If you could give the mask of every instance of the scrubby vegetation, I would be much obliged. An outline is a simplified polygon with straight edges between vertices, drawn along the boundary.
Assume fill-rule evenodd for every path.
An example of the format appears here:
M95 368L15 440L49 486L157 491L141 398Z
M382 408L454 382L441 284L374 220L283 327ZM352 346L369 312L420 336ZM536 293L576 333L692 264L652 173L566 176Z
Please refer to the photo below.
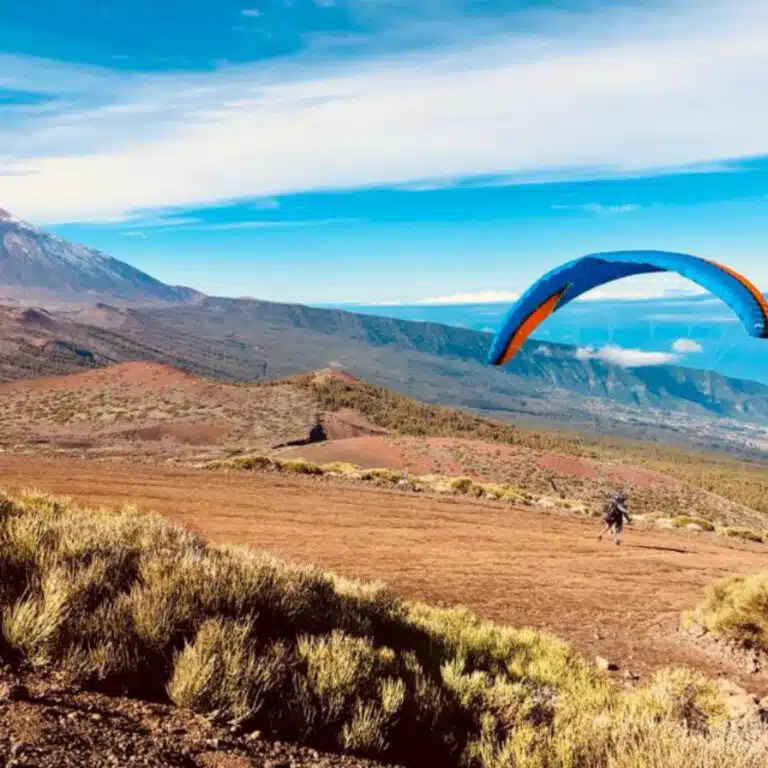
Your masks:
M389 390L359 381L351 382L338 378L309 375L294 379L300 387L311 391L321 409L331 411L347 408L360 412L375 425L406 435L457 437L519 446L532 451L606 460L641 466L664 473L696 488L715 493L719 496L768 516L768 475L763 462L740 460L729 457L660 446L656 444L607 436L565 433L555 431L517 427L507 423L479 417L470 412L418 402Z
M768 473L764 462L741 461L723 456L687 453L680 451L664 450L647 448L643 451L637 446L629 455L636 455L642 464L701 489L744 505L768 516ZM625 453L624 461L629 459Z
M399 599L382 585L351 582L311 568L292 565L244 548L216 547L160 518L127 507L118 512L79 509L70 503L31 492L14 499L0 496L0 654L5 662L41 667L87 686L170 700L181 706L283 739L393 759L411 766L466 766L471 768L597 766L616 768L698 766L765 767L766 744L751 744L727 730L725 707L713 683L686 669L662 670L646 685L626 692L616 687L559 639L545 633L507 628L480 620L462 608L440 609Z
M751 541L757 543L762 543L764 540L764 534L761 533L748 528L740 527L725 527L720 530L720 534L733 538L738 538L747 541Z
M467 477L449 477L438 475L410 475L407 479L402 471L386 468L364 469L348 462L334 462L326 464L319 464L302 459L282 459L259 455L248 455L206 462L205 467L212 469L222 469L283 472L328 477L337 477L384 486L397 487L418 492L446 493L523 504L531 504L542 500L530 493L509 484L490 484L477 482ZM580 508L584 512L584 507L575 501L558 499L551 501L570 509Z
M558 439L545 433L522 430L511 424L479 417L467 411L423 403L383 388L360 381L352 383L335 377L326 377L319 380L314 374L294 379L299 386L310 390L322 410L335 411L343 409L352 409L362 414L375 425L406 435L429 436L461 437L499 443L529 445L533 444L542 449L554 448Z
M671 519L671 522L674 527L679 528L684 528L690 526L694 526L700 528L705 531L712 532L716 531L716 526L709 520L703 518L683 515Z
M401 471L385 468L363 469L351 463L341 462L319 464L299 458L286 460L260 455L247 455L207 462L204 467L214 469L293 473L321 477L336 477L417 492L425 492L456 495L520 505L556 508L578 514L598 515L602 507L578 499L556 495L535 493L512 484L482 483L467 477L453 477L433 474L405 476ZM643 515L657 501L651 492L639 492L633 499L633 509L639 509L634 519L674 528L694 526L706 532L757 543L768 543L768 535L750 528L724 525L722 520L685 515L669 518L657 514Z
M722 639L741 647L755 649L768 654L768 570L751 576L735 576L718 581L709 587L704 599L695 610L685 616L685 623L697 623Z

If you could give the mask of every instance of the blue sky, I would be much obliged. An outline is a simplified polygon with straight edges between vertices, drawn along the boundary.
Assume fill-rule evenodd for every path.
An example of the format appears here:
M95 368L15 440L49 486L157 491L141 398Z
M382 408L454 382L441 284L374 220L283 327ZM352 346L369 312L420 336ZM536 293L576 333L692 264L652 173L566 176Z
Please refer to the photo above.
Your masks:
M510 300L545 270L589 251L630 248L678 249L725 261L768 290L768 5L762 0L666 0L620 3L594 0L408 0L221 0L207 2L87 0L0 4L0 207L69 238L106 251L163 279L218 294L310 303ZM630 280L612 285L606 295L657 296L691 286L668 276Z

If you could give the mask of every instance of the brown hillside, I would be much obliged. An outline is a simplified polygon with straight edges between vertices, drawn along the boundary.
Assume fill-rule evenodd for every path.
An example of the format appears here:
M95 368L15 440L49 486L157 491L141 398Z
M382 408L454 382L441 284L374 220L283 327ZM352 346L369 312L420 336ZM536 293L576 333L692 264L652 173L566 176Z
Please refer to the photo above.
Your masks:
M577 500L596 510L608 493L620 487L631 488L635 511L662 516L695 515L760 529L765 528L768 509L768 481L763 465L678 453L635 442L558 435L482 418L464 411L420 403L332 368L276 382L241 385L201 378L160 363L134 361L82 373L0 385L0 445L16 451L52 452L91 456L153 457L181 461L195 461L278 450L285 458L300 456L319 463L341 461L367 468L388 467L420 474L464 475L485 482L510 484L531 492Z
M314 418L314 404L309 394L288 384L273 386L242 386L199 378L160 363L132 362L72 375L0 384L4 407L0 416L0 426L6 444L26 448L36 445L40 450L90 447L92 453L146 453L184 456L183 446L207 447L224 453L247 449L267 450L277 442L306 438Z

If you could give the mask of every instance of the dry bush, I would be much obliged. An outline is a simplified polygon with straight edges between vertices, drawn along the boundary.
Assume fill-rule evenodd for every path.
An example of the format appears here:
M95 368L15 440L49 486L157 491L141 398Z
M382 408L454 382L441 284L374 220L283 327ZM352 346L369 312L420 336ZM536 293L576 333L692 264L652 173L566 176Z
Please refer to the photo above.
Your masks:
M672 518L671 523L675 528L682 528L692 524L698 526L704 530L710 532L714 532L716 526L710 521L704 518L688 516L683 515Z
M702 602L690 613L684 617L687 622L695 621L717 636L743 647L759 649L768 654L768 570L754 575L730 577L716 582L709 587Z
M718 532L722 535L733 538L738 538L747 541L751 541L757 543L763 543L764 537L762 533L745 527L724 527Z
M336 474L348 477L359 477L361 471L359 467L349 462L336 461L321 465L327 474Z
M262 730L270 736L389 759L410 766L433 765L471 768L597 766L679 766L727 764L739 768L763 766L757 751L725 731L723 703L710 682L684 670L662 672L648 685L629 692L618 689L560 639L546 633L508 628L479 619L463 608L443 609L401 600L383 585L354 582L311 568L292 565L246 548L213 546L162 519L127 507L117 512L80 509L67 502L31 493L14 500L0 496L0 609L2 616L1 655L16 664L32 664L64 673L86 685L164 698L208 716Z
M315 475L321 475L325 474L325 469L313 462L298 458L299 459L281 460L276 462L277 466L283 471L296 474Z
M401 471L386 468L375 468L371 469L360 470L359 476L362 480L378 482L386 484L396 484L405 477Z

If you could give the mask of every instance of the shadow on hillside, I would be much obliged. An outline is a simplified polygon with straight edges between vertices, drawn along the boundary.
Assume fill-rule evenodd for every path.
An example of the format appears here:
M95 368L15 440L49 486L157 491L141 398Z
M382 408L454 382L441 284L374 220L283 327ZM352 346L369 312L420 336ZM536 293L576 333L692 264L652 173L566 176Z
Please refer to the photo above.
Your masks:
M326 441L328 440L328 434L323 424L318 421L311 429L307 438L300 439L279 444L272 447L274 449L293 447L298 447Z

